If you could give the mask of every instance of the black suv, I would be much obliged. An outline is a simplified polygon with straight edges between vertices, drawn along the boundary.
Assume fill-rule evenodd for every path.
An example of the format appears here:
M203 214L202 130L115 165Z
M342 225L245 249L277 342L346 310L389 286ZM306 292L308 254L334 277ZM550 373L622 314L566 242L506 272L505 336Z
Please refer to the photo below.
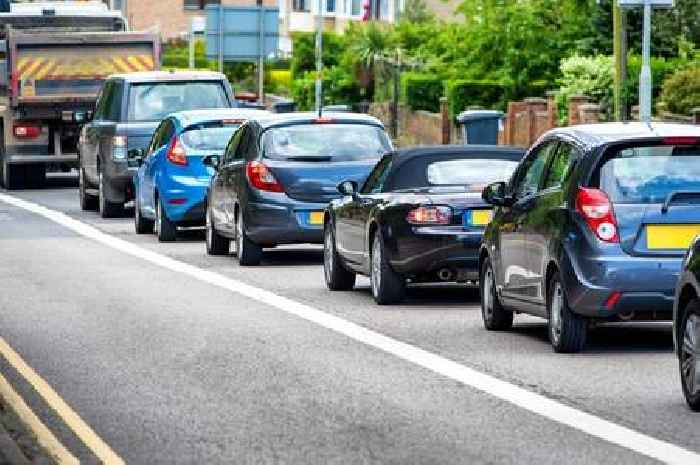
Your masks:
M137 171L141 157L160 121L169 114L177 111L233 107L235 102L231 87L223 74L210 72L189 72L149 72L114 75L107 79L99 95L93 120L82 128L78 146L79 155L80 203L83 211L98 208L103 217L116 216L122 211L124 204L133 199L133 175Z

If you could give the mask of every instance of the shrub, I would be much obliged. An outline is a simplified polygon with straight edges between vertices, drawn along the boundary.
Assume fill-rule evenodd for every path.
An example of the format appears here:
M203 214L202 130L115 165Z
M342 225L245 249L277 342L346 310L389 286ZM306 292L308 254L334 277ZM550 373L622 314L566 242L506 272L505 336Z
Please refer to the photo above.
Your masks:
M324 105L337 104L347 104L352 105L361 101L361 89L357 84L353 76L340 67L333 67L325 70L323 77L323 101ZM307 72L300 78L296 78L292 83L291 92L292 98L297 105L297 110L310 110L314 108L315 104L315 72Z
M600 55L593 57L574 56L562 60L560 67L562 75L560 81L561 85L557 97L557 102L560 116L564 121L568 116L568 108L567 103L570 96L577 94L583 94L600 104L603 112L610 113L613 99L613 78L614 72L613 59L609 56Z
M688 63L683 60L651 57L650 65L652 77L652 95L655 100L660 96L664 79L675 71ZM629 108L639 103L639 79L642 61L641 57L637 55L631 55L628 59L628 69L627 78L623 92L623 96Z
M296 79L305 73L316 69L315 50L315 33L297 32L292 35L293 45L290 66L292 78ZM325 69L338 65L343 51L346 47L343 37L333 33L323 32L323 60Z
M270 93L287 95L290 91L292 82L290 70L278 69L267 69L265 79L266 92Z
M661 98L670 112L680 114L689 114L692 109L700 106L700 67L694 67L680 70L670 75L663 81Z
M461 112L469 107L476 106L486 109L495 109L504 110L507 91L506 86L500 83L488 81L456 80L448 81L447 88L447 96L449 103L450 111L450 115L453 119Z
M404 73L401 80L402 94L403 99L408 106L414 110L424 110L434 112L439 112L440 105L439 100L444 94L444 84L441 78L429 75L414 73Z

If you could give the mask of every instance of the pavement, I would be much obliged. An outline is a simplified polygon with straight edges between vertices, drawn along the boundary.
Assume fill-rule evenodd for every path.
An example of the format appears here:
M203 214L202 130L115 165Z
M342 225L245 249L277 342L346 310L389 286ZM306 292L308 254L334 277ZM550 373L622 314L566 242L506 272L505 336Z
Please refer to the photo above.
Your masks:
M657 464L647 451L655 439L672 446L656 459L700 464L700 417L685 408L668 323L612 325L593 331L587 351L574 355L554 354L548 344L544 320L518 315L512 332L494 333L483 330L476 289L453 285L411 287L405 304L380 308L373 303L366 278L359 279L356 291L331 293L323 282L321 248L314 246L282 247L266 252L261 267L240 268L233 257L207 257L201 231L190 231L175 243L160 244L154 236L135 236L132 218L102 219L95 212L81 212L74 180L52 179L48 189L8 193L64 214L117 239L202 270L202 275L220 277L275 294L278 301L233 291L214 283L120 250L28 210L0 201L0 335L85 424L77 428L65 410L57 411L10 361L0 361L0 370L38 416L81 463L176 464L598 464ZM630 430L618 439L588 432L575 412L568 419L535 413L526 403L504 401L504 396L455 379L439 367L422 365L294 314L295 303L332 316L429 353L519 389ZM89 432L93 433L114 453L108 461Z

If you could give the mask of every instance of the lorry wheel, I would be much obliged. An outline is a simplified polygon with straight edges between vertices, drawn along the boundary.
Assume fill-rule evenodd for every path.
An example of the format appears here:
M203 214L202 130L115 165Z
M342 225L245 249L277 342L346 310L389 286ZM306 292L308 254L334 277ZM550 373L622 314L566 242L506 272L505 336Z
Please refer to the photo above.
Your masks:
M121 204L117 203L110 202L106 197L105 190L105 182L102 173L100 173L99 178L99 211L102 218L112 218L118 216L121 212L123 207Z
M79 170L79 191L80 205L82 210L87 211L93 211L98 208L97 201L96 197L87 193L86 190L87 189L84 171L81 167Z

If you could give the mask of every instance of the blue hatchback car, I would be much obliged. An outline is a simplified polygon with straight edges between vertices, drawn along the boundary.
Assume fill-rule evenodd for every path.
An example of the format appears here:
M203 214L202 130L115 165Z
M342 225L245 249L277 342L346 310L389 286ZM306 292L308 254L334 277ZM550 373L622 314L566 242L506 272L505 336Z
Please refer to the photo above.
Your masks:
M201 226L205 223L206 197L209 181L214 172L212 167L222 155L231 136L240 125L249 118L264 115L269 112L259 110L236 108L226 109L186 111L171 114L160 123L134 177L135 199L135 228L138 235L155 232L161 242L176 240L178 227Z
M493 219L486 230L480 256L481 301L484 324L488 330L509 329L513 322L513 314L523 312L548 319L550 341L556 352L576 352L584 348L589 325L596 322L661 319L671 319L676 286L684 254L692 240L700 231L700 127L675 124L612 123L555 129L544 135L529 151L508 183L495 183L484 189L483 198L495 207Z

